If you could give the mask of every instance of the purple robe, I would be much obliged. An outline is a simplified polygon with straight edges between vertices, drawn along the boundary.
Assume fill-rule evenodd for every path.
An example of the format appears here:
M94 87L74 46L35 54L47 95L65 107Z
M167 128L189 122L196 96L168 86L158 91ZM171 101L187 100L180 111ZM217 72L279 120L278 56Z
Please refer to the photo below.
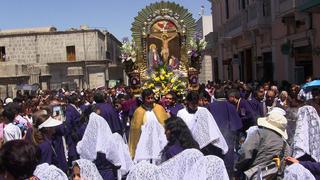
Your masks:
M61 125L56 127L56 132L53 136L53 141L47 140L39 145L38 145L41 151L42 156L41 158L41 162L48 162L52 163L52 157L55 157L55 165L60 169L66 173L68 169L65 154L62 138L64 132L64 128L63 125ZM28 128L25 140L33 144L32 137L33 128ZM55 153L53 153L51 146L51 144L54 149Z
M45 139L46 140L37 146L39 147L41 154L41 158L38 164L47 163L50 165L52 164L59 168L65 172L67 172L67 167L66 162L64 159L64 161L59 157L57 153L57 149L54 145L52 141L53 140ZM65 159L65 157L63 158ZM66 164L63 164L64 163Z
M115 167L111 162L106 159L106 155L102 153L98 152L97 154L97 158L93 162L96 166L100 174L104 180L115 180L115 172L114 174Z
M208 110L210 111L214 118L221 131L224 131L221 129L227 129L232 131L236 131L242 128L242 126L243 126L240 118L237 112L235 107L233 105L226 101L215 100L207 106Z
M67 167L67 163L65 153L65 151L62 138L65 134L65 129L64 125L60 125L55 128L55 134L53 135L52 142L54 148L57 156L57 165L55 165L66 173L68 169Z
M229 174L233 174L233 170L235 158L233 149L234 150L237 132L239 130L243 127L241 120L234 106L225 100L214 100L213 102L209 104L207 108L211 113L213 116L218 126L228 145L228 151L226 155L225 153L224 161Z
M70 104L68 104L66 108L66 143L68 146L68 161L69 165L73 161L79 158L79 157L76 150L76 146L77 142L75 142L72 136L76 132L76 134L80 134L80 133L76 131L80 131L77 128L80 123L80 113L75 107Z
M307 169L313 174L316 179L316 180L320 180L320 162L303 161L302 161L298 162Z
M97 103L96 106L100 111L101 112L100 115L101 116L105 119L110 127L110 128L112 132L113 133L117 132L118 133L121 135L123 134L122 129L123 129L122 126L120 119L117 112L116 111L110 104L106 103Z
M238 113L242 122L242 123L244 127L244 131L245 131L250 127L256 124L256 122L254 118L254 113L248 101L244 99L241 98L240 101L238 109Z
M169 112L171 117L177 117L177 115L178 111L184 108L184 107L182 104L178 103L177 103L173 106L169 106L166 108L167 112Z
M168 160L181 152L185 150L179 143L176 143L172 145L167 148L162 152L161 161L163 162Z
M255 98L253 98L253 99L249 101L249 105L250 104L254 114L253 115L255 120L255 122L257 118L262 117L264 116L263 105L263 103L259 101Z

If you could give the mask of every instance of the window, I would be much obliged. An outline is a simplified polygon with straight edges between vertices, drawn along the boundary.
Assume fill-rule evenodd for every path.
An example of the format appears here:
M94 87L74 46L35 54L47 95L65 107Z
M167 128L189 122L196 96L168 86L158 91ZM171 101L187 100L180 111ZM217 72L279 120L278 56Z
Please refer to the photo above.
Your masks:
M226 19L230 18L229 17L229 3L228 2L230 1L226 0L225 0L226 14Z
M75 61L76 60L75 47L76 46L68 46L66 47L67 55L67 60L70 61Z
M242 9L246 9L247 3L246 1L248 0L242 0Z
M4 46L0 46L0 61L5 61L6 57L5 47Z

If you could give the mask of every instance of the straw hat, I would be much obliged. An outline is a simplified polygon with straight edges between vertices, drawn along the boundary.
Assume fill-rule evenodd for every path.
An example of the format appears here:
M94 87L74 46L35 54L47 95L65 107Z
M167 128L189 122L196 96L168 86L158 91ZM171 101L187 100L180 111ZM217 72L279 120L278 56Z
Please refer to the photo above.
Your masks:
M275 131L281 135L284 139L288 139L288 135L286 129L287 124L287 120L284 116L279 113L275 112L271 112L267 117L259 118L258 117L257 124L260 126L267 127L265 128L271 129Z

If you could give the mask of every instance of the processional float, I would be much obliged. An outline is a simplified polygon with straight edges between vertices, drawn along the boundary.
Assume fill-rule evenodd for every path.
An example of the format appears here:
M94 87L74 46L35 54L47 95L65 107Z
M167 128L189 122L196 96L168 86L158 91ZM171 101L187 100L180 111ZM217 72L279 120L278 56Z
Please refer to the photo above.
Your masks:
M176 91L178 95L183 95L187 89L196 91L199 86L198 77L201 67L202 53L207 43L195 32L196 25L191 13L188 10L177 4L172 2L159 2L150 5L141 10L135 18L131 28L132 34L132 41L127 41L123 43L122 50L122 61L129 79L129 83L135 92L139 93L141 89L150 88L154 90L156 96L160 97L171 90Z

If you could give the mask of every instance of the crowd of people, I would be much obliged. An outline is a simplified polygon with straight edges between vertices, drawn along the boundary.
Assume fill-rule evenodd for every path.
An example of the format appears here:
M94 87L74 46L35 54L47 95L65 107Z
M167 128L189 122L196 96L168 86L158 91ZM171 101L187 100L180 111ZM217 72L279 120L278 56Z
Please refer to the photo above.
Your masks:
M135 95L129 86L118 85L113 88L70 91L64 89L29 93L18 91L15 98L8 97L0 101L0 179L108 179L191 179L253 179L258 178L309 179L320 179L320 88L303 88L296 84L284 83L280 85L268 82L262 84L225 81L221 83L210 82L201 85L197 91L190 91L183 95L177 95L173 90L156 100L152 89L144 89L140 95Z

